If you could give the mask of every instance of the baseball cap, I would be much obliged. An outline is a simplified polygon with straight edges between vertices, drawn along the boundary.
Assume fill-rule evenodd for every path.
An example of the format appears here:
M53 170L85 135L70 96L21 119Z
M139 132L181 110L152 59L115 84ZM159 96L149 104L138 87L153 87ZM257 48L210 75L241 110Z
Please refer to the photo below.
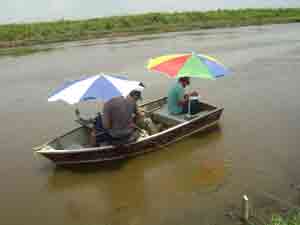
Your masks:
M137 90L133 90L128 94L132 97L134 97L139 100L142 100L141 91Z

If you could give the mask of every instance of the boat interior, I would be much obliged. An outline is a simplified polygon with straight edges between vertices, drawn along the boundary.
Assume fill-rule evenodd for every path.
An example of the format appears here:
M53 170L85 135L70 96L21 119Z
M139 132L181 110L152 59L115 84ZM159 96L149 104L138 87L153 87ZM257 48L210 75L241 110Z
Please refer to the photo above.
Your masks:
M201 110L197 113L193 115L185 114L177 115L173 115L168 112L167 105L167 98L163 98L158 100L138 106L139 108L144 113L145 117L144 121L148 121L144 127L137 127L137 131L139 132L139 138L136 140L139 141L152 135L173 127L197 117L201 117L206 115L211 111L216 109L216 107L202 102L200 102L201 106ZM79 120L74 120L81 125L81 126L55 139L46 145L50 148L57 150L76 149L80 149L93 147L90 143L90 135L93 124L90 120L77 119ZM99 145L102 146L112 145L111 144L104 142Z

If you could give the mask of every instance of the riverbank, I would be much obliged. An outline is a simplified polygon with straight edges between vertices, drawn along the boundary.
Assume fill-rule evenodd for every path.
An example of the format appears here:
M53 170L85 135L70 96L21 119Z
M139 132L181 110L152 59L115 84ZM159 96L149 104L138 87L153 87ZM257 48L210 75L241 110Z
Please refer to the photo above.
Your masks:
M270 223L266 225L300 225L300 213L299 209L293 209L288 212L287 215L283 216L278 214L274 215L273 216Z
M125 16L100 18L76 21L71 21L63 20L52 22L47 22L24 24L16 24L0 25L0 55L29 53L42 50L33 47L37 45L53 43L101 38L116 36L124 36L153 33L180 31L184 31L196 29L204 29L224 27L231 27L268 24L300 22L300 8L292 9L254 9L232 10L221 10L205 12L161 13L150 13L146 14Z

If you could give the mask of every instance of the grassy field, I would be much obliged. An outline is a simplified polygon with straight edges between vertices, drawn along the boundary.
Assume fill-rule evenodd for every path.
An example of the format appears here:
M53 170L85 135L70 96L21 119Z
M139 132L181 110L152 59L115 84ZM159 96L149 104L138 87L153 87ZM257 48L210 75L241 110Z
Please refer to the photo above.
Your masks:
M204 29L222 27L231 27L251 25L258 25L278 23L283 23L300 22L300 8L295 9L254 9L232 10L221 10L204 12L160 13L153 13L125 16L100 18L76 21L71 21L63 20L52 22L45 22L25 24L18 24L0 25L0 55L6 54L2 52L8 52L13 53L16 47L21 47L27 52L36 51L29 49L33 46L40 44L52 43L68 41L92 39L113 36L123 36L152 33L179 31L183 31L197 29ZM11 51L6 49L11 47ZM22 52L20 49L16 51Z

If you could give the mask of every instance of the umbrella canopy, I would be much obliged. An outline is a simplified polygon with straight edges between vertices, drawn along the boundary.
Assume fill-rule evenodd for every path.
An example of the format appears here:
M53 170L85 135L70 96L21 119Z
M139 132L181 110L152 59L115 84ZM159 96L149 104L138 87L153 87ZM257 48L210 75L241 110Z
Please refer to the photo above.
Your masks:
M121 96L126 96L133 90L143 90L143 86L141 86L141 82L137 81L131 81L121 77L100 74L78 80L66 82L64 85L53 92L48 99L49 102L61 100L66 102L70 104L74 104L80 102L90 100L96 100L107 101L114 97Z
M212 57L206 55L200 54L190 53L188 54L177 54L161 56L156 58L150 59L147 66L148 69L154 71L159 72L165 74L170 77L176 78L185 77L198 77L206 79L215 79L219 77L223 76L229 73L228 69L226 69L224 65Z

